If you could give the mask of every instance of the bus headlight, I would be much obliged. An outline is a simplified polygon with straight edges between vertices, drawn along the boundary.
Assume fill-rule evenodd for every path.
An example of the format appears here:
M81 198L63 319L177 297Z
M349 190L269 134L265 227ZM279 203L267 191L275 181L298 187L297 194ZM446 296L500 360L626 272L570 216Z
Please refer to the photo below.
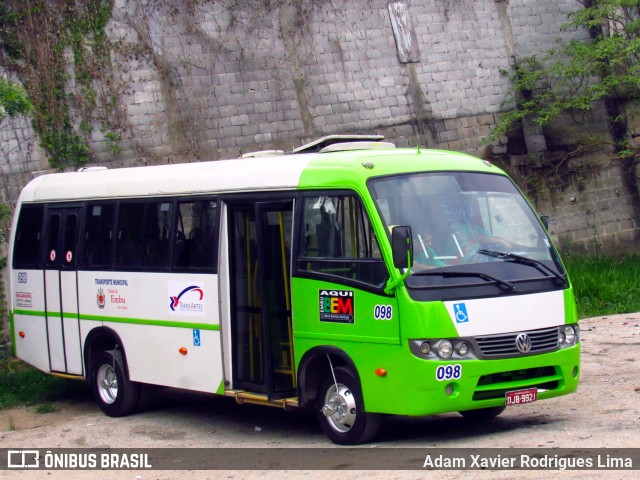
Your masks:
M437 353L440 358L447 359L451 357L453 353L453 347L450 341L448 340L441 340L437 345Z
M409 339L409 346L412 353L419 358L432 360L475 359L477 358L474 352L473 341L467 338L423 338L421 339Z
M456 345L455 350L457 354L463 357L466 356L469 351L469 345L465 342L461 342Z
M566 345L572 345L576 342L578 337L576 329L571 325L567 325L560 327L559 334L559 343Z

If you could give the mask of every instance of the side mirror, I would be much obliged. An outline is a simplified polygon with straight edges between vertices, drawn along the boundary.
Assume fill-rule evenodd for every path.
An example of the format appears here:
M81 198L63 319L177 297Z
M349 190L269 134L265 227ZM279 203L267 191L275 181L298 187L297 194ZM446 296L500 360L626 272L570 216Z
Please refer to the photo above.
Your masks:
M407 226L396 226L392 228L392 242L393 262L395 267L400 269L409 268L413 265L413 241L411 227Z
M549 217L545 215L544 215L540 217L540 219L544 227L548 232L549 228Z

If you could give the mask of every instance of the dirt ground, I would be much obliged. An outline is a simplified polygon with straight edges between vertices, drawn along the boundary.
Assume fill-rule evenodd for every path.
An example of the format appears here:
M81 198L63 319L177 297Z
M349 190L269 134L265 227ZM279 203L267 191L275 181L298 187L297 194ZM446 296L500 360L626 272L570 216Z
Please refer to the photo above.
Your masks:
M595 318L582 320L582 373L578 392L568 396L508 408L499 418L480 424L470 424L456 413L424 418L386 418L380 435L370 447L535 448L640 448L640 313ZM273 408L235 404L231 398L205 396L163 390L153 408L130 417L112 418L104 416L90 398L80 398L72 402L57 403L55 413L37 414L33 406L0 411L0 448L97 448L260 447L306 447L326 449L335 447L323 435L313 415L303 411L289 412ZM79 478L84 479L100 478L167 479L182 476L199 479L212 478L237 478L274 479L327 477L327 471L110 471L71 471L37 471L0 471L0 477L27 479ZM406 471L342 471L340 479L402 478L413 479L437 474L440 478L537 478L550 475L566 478L637 478L639 471L528 471L442 471L436 472Z

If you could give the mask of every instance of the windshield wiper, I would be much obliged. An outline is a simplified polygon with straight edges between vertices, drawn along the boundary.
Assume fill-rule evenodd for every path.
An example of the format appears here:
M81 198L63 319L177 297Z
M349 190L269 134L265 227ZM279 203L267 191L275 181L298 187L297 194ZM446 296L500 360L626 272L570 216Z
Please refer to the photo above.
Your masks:
M566 277L539 261L515 254L483 249L480 249L476 252L485 255L503 260L530 266L535 268L545 274L551 274L556 280L560 280L563 285L566 281Z
M441 276L446 278L455 277L476 277L495 282L501 287L508 291L512 291L516 286L512 283L481 272L461 271L449 271L445 270L443 271L426 271L414 273L411 276Z

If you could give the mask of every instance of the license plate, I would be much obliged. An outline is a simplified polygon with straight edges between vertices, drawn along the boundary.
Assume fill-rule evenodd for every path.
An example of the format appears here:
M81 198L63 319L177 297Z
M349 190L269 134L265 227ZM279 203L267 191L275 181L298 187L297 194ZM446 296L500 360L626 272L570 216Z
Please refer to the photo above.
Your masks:
M537 388L530 388L521 390L506 392L505 397L505 402L507 406L512 405L516 405L534 402L537 400Z

